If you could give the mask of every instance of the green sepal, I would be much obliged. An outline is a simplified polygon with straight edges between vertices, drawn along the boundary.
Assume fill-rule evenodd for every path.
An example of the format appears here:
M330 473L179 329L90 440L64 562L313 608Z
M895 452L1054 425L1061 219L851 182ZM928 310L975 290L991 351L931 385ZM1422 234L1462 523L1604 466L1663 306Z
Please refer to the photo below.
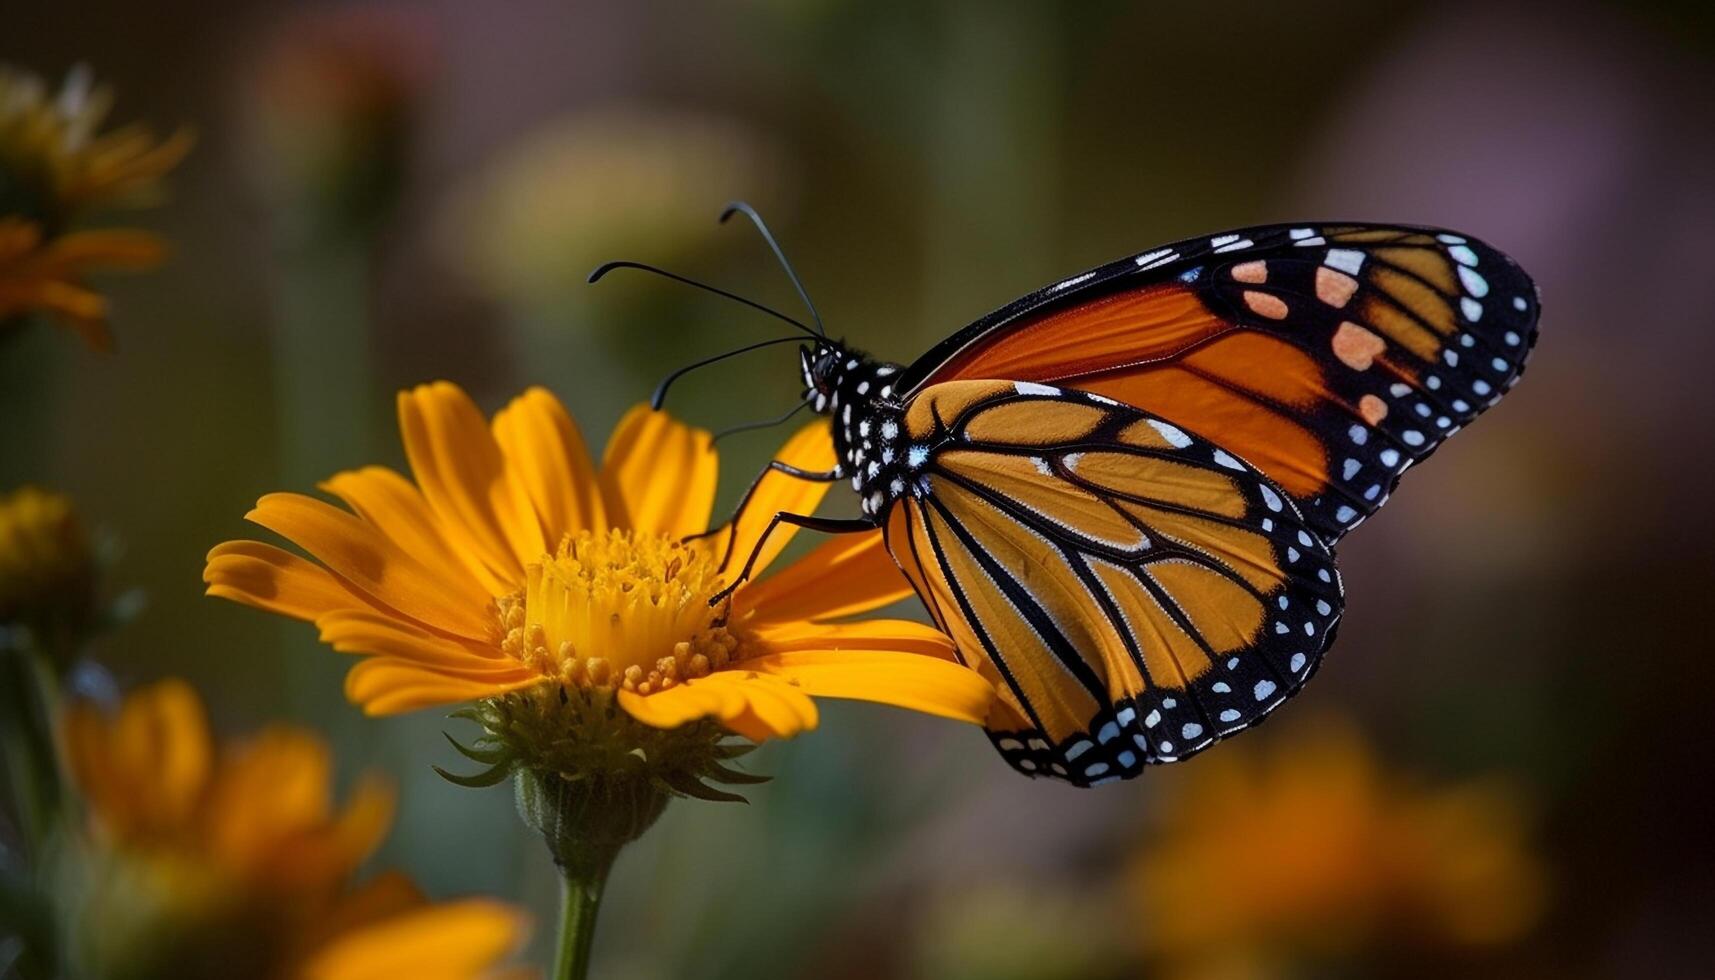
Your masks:
M504 746L499 745L488 748L480 748L464 745L451 736L450 733L444 732L442 734L453 748L467 759L487 765L493 765L512 758L512 753Z
M481 772L466 777L452 773L438 766L432 766L433 770L444 779L456 785L468 788L485 788L499 784L512 774L516 763L509 759Z
M724 802L749 803L748 799L740 795L723 791L710 786L691 774L682 772L663 774L662 780L677 793L694 798L715 802Z
M704 771L708 777L725 784L761 784L771 781L773 777L767 775L755 774L733 769L719 764L710 764Z

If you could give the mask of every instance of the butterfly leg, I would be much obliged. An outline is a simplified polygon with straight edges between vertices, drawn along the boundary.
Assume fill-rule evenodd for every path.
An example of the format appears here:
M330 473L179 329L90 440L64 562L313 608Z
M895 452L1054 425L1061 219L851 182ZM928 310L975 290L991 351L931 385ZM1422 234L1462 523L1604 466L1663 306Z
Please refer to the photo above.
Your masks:
M758 539L737 578L708 601L711 608L723 602L741 585L748 580L767 540L779 525L784 524L831 534L854 533L874 530L877 526L874 522L863 518L844 519L825 518L782 511L775 514Z
M733 526L750 503L754 494L770 472L778 472L793 478L814 482L832 482L846 478L843 469L838 466L826 471L807 471L774 459L758 475L744 493L733 513L726 522L714 526L705 531L682 539L686 542L711 536L726 528ZM731 559L731 543L723 559L723 564Z

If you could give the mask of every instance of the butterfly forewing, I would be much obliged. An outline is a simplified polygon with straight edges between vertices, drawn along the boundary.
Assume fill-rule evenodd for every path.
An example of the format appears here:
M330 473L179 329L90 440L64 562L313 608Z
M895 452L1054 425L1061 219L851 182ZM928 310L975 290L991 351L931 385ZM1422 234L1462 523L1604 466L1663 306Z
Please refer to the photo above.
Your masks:
M987 728L1004 757L1022 771L1086 784L1135 774L1144 764L1182 759L1258 720L1298 688L1315 668L1341 614L1341 589L1331 554L1280 487L1242 459L1166 420L1096 394L1028 382L971 380L935 385L917 392L904 417L909 444L930 447L910 492L889 513L886 542L941 626L1001 693Z
M898 387L909 394L959 379L1003 378L1078 388L1136 406L1212 441L1261 470L1300 505L1315 531L1331 543L1382 505L1404 471L1498 399L1518 378L1535 337L1538 307L1534 285L1510 259L1472 237L1430 229L1360 225L1280 225L1199 238L1149 251L1037 292L973 324L921 359L901 376Z

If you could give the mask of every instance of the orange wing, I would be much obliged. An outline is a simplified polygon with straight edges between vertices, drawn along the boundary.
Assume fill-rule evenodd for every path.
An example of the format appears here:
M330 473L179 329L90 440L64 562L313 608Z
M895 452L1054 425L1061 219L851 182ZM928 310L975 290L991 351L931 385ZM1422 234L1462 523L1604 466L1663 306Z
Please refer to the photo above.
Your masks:
M1184 242L1121 261L1040 291L974 324L923 357L903 374L897 387L909 395L953 380L1003 378L1076 387L1132 405L1210 439L1255 466L1293 497L1324 539L1332 543L1383 504L1405 470L1492 404L1518 379L1535 335L1539 306L1532 282L1509 258L1472 238L1428 229L1346 225L1258 228Z
M1026 773L1061 777L1081 785L1134 775L1147 763L1175 761L1254 723L1296 690L1316 667L1340 617L1341 591L1332 556L1283 492L1250 465L1175 425L1104 397L1031 383L962 381L926 387L907 406L903 427L911 445L929 447L908 495L892 508L885 530L887 544L942 629L954 638L964 658L1002 692L987 729L1006 760Z

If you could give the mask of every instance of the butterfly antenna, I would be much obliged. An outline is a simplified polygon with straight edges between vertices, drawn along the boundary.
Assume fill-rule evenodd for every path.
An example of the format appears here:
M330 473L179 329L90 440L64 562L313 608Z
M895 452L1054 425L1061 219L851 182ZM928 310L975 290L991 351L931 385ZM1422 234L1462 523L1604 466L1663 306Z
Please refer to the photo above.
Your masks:
M724 297L793 325L811 336L819 338L825 336L802 322L777 310L724 289L644 263L625 260L607 262L594 269L587 278L588 283L594 284L615 269L633 269L647 272Z
M747 431L770 428L785 423L801 411L809 407L810 402L800 401L798 405L774 419L742 424L725 429L715 434L711 439L711 446L728 436Z
M675 370L663 378L656 388L651 399L651 408L659 411L663 405L670 386L681 377L690 372L709 365L756 350L785 343L800 343L800 338L794 335L769 339L748 345L700 360Z
M734 213L743 213L752 223L773 252L809 312L816 327L816 331L823 339L827 336L824 324L800 279L775 238L757 211L745 201L735 201L729 203L721 213L719 221L724 224Z

